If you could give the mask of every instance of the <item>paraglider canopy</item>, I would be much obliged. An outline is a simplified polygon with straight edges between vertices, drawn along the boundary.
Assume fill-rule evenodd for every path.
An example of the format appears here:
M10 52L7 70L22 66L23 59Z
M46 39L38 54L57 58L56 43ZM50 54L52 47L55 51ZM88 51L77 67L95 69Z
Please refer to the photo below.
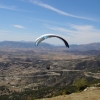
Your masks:
M66 47L70 48L69 47L69 44L68 43L65 39L60 36L53 34L45 34L36 39L35 44L37 47L38 45L38 44L42 42L44 40L48 38L55 37L59 38L60 39L65 43Z

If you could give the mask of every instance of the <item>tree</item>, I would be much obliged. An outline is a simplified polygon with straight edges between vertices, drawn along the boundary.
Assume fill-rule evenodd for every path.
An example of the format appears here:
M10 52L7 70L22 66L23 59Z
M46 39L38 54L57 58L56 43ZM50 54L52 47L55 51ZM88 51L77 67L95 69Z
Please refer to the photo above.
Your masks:
M78 89L80 91L84 90L88 85L88 81L84 78L80 79L75 82L75 85Z

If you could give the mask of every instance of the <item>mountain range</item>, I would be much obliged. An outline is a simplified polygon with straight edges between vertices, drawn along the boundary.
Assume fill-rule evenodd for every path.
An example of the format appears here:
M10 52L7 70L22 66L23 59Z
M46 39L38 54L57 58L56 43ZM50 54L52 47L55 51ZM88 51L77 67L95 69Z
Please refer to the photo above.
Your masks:
M19 41L4 41L0 42L0 48L37 48L35 45L35 42L31 42ZM78 45L76 44L73 45L73 44L68 47L70 48L66 50L71 51L83 51L96 50L100 50L100 43L99 42L97 43L83 44ZM52 48L57 49L55 48L60 49L58 48L62 49L60 48L64 49L67 47L63 46L56 46L46 43L42 42L44 43L39 44L38 48L48 48L51 49Z

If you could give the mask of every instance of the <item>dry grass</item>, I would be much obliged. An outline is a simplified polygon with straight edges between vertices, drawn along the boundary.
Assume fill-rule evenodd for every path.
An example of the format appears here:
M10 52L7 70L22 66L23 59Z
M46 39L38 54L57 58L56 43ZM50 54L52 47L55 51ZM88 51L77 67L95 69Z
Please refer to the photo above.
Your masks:
M59 96L51 98L45 98L40 100L100 100L100 89L96 89L94 90L89 90L78 93L75 93L68 95Z
M53 52L51 54L51 52L47 54L41 54L40 57L42 59L57 60L64 60L75 59L86 58L88 56L84 55L76 55L67 53L59 52L55 52L57 53Z

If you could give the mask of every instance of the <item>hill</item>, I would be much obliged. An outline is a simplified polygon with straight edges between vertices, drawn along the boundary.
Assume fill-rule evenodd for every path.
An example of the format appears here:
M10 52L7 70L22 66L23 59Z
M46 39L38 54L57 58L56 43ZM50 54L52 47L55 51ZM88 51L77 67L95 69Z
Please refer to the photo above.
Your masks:
M90 88L86 91L85 91L78 93L74 93L69 95L57 96L56 97L48 98L40 99L41 100L100 100L100 88L90 87L92 88ZM39 100L39 99L38 99L38 100Z
M0 48L27 48L25 49L30 48L35 48L36 46L35 47L35 42L27 42L23 41L25 42L19 41L4 41L0 42ZM45 47L51 47L52 45L46 43L43 43L39 46L42 47L44 46Z
M7 44L8 42L1 45L0 50L0 99L3 100L12 100L16 97L16 100L26 100L29 98L33 98L37 99L51 97L66 94L69 96L68 94L76 93L82 91L87 87L93 86L100 87L100 55L96 55L94 51L95 56L89 55L86 54L85 56L79 53L88 52L86 51L80 51L78 52L69 50L64 47L54 46L46 44L47 46L48 47L43 46L43 45L38 48L39 47L30 47L33 46L33 41L31 44L29 41L30 46L25 42L20 44L20 41L19 43L15 42L9 42L9 46ZM50 70L45 69L49 66ZM6 44L8 47L7 49Z
M27 100L28 97L35 98L35 99L51 97L59 95L63 95L63 93L67 94L71 94L76 92L84 90L87 86L94 86L94 83L96 86L100 86L99 84L100 82L100 56L88 56L83 58L82 59L80 55L78 58L70 58L71 55L72 57L72 54L62 53L61 51L61 55L63 54L68 59L59 59L64 57L61 57L63 56L58 57L58 54L60 54L60 52L53 52L53 56L56 57L60 58L58 59L51 59L53 58L48 59L44 56L47 55L51 57L51 53L43 54L41 53L43 52L36 52L32 50L22 50L24 49L18 50L14 50L8 51L8 49L5 51L0 51L0 94L1 94L0 98L4 98L1 100L10 100L14 100L11 98L16 98L17 100L21 100L21 98L23 98L22 100ZM45 69L48 65L50 68L50 70ZM15 96L17 95L18 97Z
M71 50L82 51L95 50L100 50L100 43L92 43L88 44L84 44L76 45L72 45L70 46Z

